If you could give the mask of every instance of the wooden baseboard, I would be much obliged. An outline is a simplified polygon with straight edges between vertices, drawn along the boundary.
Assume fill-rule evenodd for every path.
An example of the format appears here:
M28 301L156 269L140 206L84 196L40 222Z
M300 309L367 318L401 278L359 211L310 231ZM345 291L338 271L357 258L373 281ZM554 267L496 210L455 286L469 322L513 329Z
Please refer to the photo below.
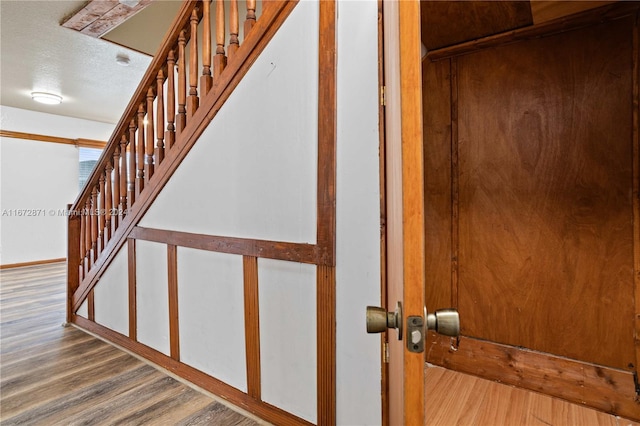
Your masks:
M426 346L427 362L442 366L449 369L466 373L554 396L575 403L588 406L612 414L640 421L640 398L636 394L636 387L633 372L625 371L507 345L465 337L460 338L457 350L452 350L450 338L430 334Z
M18 268L23 267L40 265L47 264L63 262L66 262L66 258L59 258L55 259L51 259L34 261L18 263L10 264L6 264L0 265L0 270L3 269Z
M175 360L170 357L128 337L78 315L74 315L71 320L75 325L140 356L196 385L201 388L218 396L242 409L247 411L271 423L286 426L311 426L309 422L283 410L258 399L255 399L243 392L190 366Z

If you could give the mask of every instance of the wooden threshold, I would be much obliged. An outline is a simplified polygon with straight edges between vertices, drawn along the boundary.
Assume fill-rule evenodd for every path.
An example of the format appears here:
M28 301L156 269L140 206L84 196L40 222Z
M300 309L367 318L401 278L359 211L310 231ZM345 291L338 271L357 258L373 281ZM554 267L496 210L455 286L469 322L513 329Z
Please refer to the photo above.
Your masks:
M585 404L604 412L640 421L640 401L637 397L633 372L625 371L507 345L465 337L460 337L457 349L451 350L451 338L430 334L426 344L427 362L442 366L446 368L474 375L546 394L579 404Z

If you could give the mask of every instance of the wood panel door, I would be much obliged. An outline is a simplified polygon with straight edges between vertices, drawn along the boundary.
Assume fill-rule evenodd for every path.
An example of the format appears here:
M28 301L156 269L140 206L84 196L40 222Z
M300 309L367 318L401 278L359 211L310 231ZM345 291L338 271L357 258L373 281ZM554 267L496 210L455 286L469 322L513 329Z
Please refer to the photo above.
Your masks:
M594 383L602 383L602 410L633 410L633 385L632 373L637 371L636 297L638 250L638 29L634 15L569 31L492 47L460 56L423 62L426 232L426 303L428 310L455 305L460 311L463 335L478 342L471 350L463 347L469 340L461 341L459 355L442 348L431 360L454 368L465 363L467 371L493 378L513 377L507 381L554 392L569 399L591 402L580 389L580 378L567 382L565 390L558 386L563 377L575 373L588 377L594 370ZM554 355L538 366L541 377L532 380L513 359L534 359L524 349ZM503 364L484 365L493 350ZM622 391L622 384L610 378L619 373L628 390ZM560 359L574 360L572 367Z

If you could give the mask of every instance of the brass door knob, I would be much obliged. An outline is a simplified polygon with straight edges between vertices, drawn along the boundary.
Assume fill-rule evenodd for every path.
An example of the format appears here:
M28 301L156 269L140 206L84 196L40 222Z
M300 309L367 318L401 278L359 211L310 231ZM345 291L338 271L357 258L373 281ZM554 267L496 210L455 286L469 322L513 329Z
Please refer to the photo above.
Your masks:
M402 338L403 321L402 316L402 306L400 302L398 302L395 312L387 312L384 308L371 306L367 306L366 311L366 327L368 333L381 333L387 330L387 328L394 328L398 330L399 340L403 339Z
M459 313L454 309L441 309L427 315L427 329L436 331L439 334L454 337L460 336L460 324Z

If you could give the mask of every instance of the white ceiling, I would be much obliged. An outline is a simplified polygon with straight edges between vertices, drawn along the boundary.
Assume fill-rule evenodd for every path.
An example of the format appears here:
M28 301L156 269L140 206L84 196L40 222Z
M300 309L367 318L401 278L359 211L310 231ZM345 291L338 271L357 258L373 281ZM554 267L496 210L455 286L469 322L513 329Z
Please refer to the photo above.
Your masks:
M141 51L154 51L161 41L173 18L180 2L176 0L166 1L155 0L152 4L130 19L135 19L133 26L129 21L115 29L118 43L134 47L127 48L102 39L97 39L60 26L64 18L74 13L87 2L82 0L0 0L0 104L25 109L110 123L117 123L152 58ZM34 102L29 95L33 91L43 91L61 95L64 101L59 105L45 105ZM130 64L127 68L119 65L115 62L116 56L124 54L130 58Z

